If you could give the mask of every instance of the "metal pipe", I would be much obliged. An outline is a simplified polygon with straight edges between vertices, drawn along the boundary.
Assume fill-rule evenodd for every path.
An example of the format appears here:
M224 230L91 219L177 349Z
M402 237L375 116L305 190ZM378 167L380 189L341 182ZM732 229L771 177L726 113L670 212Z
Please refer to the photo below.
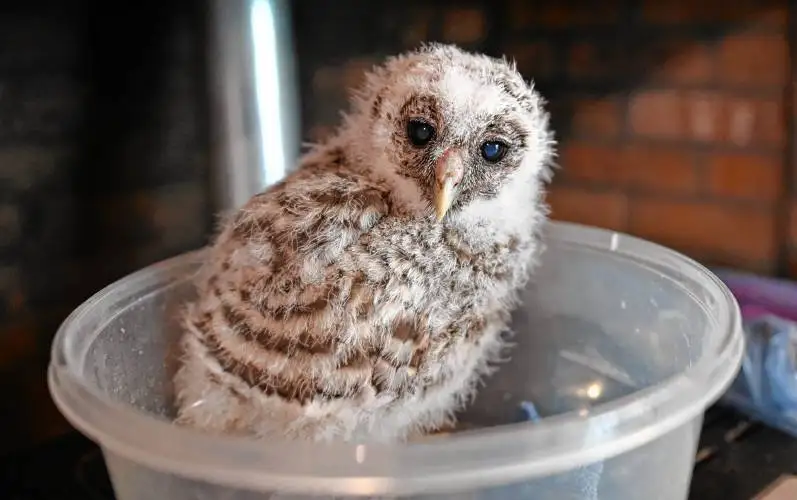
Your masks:
M300 118L295 65L288 2L277 0L209 0L209 76L211 132L211 185L214 210L222 215L241 206L253 195L281 179L292 169L299 152Z

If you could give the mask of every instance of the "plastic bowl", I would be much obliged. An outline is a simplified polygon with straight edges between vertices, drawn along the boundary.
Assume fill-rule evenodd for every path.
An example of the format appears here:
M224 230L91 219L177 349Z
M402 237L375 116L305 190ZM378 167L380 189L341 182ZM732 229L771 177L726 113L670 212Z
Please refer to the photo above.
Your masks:
M175 312L192 292L189 281L202 257L202 252L185 254L139 271L103 289L73 312L60 327L53 348L48 380L55 402L70 422L102 447L118 500L361 498L615 500L683 500L687 496L704 410L725 391L740 367L743 345L738 305L724 284L704 267L672 250L625 235L571 224L551 223L546 228L547 247L542 265L524 296L525 305L515 314L512 357L490 378L462 419L485 428L398 446L351 444L320 445L277 441L261 442L203 433L173 426L171 375L174 369ZM512 423L522 401L531 401L545 418L540 421Z

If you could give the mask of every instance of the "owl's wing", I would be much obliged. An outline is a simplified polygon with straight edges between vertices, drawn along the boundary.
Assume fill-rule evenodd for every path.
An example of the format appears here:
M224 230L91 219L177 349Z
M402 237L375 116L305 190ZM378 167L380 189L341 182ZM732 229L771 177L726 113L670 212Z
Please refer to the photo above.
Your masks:
M230 237L245 242L252 248L259 243L269 243L279 250L302 260L313 260L320 264L328 264L334 262L348 246L357 241L363 232L370 230L389 210L388 192L384 188L358 176L312 170L301 172L284 183L250 201L232 223Z
M374 291L348 249L389 212L389 197L384 188L357 176L331 171L307 169L298 172L249 202L225 227L212 249L206 272L199 285L200 299L187 319L188 325L224 371L244 381L249 387L293 401L306 401L320 395L326 398L344 397L371 383L371 368L367 346L369 306L373 304ZM356 258L370 259L366 253Z

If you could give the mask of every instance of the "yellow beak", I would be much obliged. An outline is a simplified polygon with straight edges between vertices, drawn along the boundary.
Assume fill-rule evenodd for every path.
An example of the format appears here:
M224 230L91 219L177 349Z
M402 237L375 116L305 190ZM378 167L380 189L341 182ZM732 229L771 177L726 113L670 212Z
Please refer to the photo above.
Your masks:
M443 179L442 185L440 182L436 182L435 196L435 211L437 220L442 221L451 206L453 202L455 182L451 176Z
M464 171L464 167L462 159L459 153L453 149L445 152L437 164L435 172L435 185L434 200L436 217L438 221L442 221L452 205L455 199L455 189L457 185L462 179Z

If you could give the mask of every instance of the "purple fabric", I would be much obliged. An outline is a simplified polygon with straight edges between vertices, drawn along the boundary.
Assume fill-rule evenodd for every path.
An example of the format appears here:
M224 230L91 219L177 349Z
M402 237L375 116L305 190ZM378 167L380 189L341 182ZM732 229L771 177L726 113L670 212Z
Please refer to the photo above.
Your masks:
M758 276L726 270L714 270L715 274L724 281L739 303L742 315L746 340L746 350L740 374L723 397L724 401L750 416L793 435L797 435L797 361L794 354L797 350L797 283L785 280Z
M726 284L738 301L745 322L755 320L765 316L772 315L784 319L797 322L797 283L785 280L764 277L722 269L718 269L713 272Z

